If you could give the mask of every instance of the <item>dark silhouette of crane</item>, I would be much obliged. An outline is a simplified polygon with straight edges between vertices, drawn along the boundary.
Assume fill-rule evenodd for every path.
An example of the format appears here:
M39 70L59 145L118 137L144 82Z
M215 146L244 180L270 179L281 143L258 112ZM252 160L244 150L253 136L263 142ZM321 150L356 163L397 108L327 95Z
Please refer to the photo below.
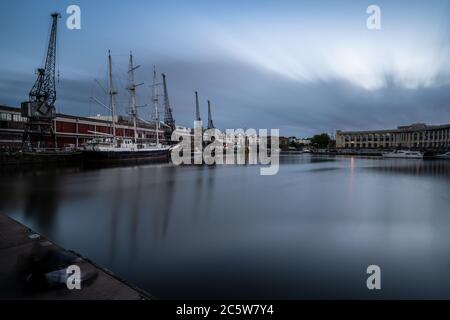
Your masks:
M170 105L169 98L166 81L166 77L164 73L162 75L163 80L164 100L164 107L165 111L164 119L164 123L169 126L172 130L175 130L175 121L172 114L172 109Z
M196 100L196 112L195 121L201 121L201 119L199 105L198 93L196 90L195 94Z
M210 129L214 129L214 126L211 113L211 107L209 99L208 102L208 121L207 128Z
M53 144L56 144L56 139L54 131L54 120L56 116L55 108L56 94L55 73L56 59L57 21L60 16L59 13L51 13L52 22L51 29L47 52L44 67L37 69L37 79L29 93L29 100L21 104L22 116L27 118L23 138L23 149L30 149L33 143L36 143L38 147L43 147L47 145L49 135Z

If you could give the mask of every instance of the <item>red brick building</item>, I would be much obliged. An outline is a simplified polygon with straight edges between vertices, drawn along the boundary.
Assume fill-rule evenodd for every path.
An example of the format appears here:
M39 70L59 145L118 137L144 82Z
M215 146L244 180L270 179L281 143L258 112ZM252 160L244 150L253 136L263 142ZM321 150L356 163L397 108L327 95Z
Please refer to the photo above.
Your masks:
M99 133L112 134L112 126L111 121L106 120L105 117L89 117L75 116L63 114L57 114L54 125L58 147L71 146L80 146L87 140L94 138L97 132ZM26 120L27 119L22 117L20 108L4 106L0 106L0 147L3 148L13 149L20 148L22 144L22 137ZM134 131L132 122L128 117L118 116L116 123L116 136L134 137ZM138 134L140 138L156 139L155 130L156 124L139 121L138 128ZM159 137L162 141L165 139L164 128L160 128L159 133Z

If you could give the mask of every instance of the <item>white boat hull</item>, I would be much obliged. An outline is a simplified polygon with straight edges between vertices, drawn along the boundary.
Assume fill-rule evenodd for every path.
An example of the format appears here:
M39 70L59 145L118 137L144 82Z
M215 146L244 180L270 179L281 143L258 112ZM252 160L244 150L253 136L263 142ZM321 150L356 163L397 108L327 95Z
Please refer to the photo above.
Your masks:
M382 153L383 158L392 158L411 159L423 159L423 157L424 157L422 153L415 151L397 151L393 152Z
M444 154L440 155L433 156L435 157L433 158L442 159L446 159L450 160L450 155Z

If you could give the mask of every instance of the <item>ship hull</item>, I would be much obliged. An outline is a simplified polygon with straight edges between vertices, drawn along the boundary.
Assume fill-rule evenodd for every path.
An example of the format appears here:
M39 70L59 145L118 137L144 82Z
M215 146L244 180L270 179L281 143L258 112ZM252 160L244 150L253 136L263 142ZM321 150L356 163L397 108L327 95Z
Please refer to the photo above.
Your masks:
M450 160L450 155L437 155L435 156L434 157L434 158L439 159L441 159Z
M78 151L44 151L42 152L23 152L21 158L22 163L40 163L44 164L57 163L78 163L82 161L82 153Z
M394 159L422 159L424 158L423 155L398 155L386 154L382 154L383 158Z
M129 162L169 162L170 150L144 150L142 151L83 151L83 160L87 162L106 163Z

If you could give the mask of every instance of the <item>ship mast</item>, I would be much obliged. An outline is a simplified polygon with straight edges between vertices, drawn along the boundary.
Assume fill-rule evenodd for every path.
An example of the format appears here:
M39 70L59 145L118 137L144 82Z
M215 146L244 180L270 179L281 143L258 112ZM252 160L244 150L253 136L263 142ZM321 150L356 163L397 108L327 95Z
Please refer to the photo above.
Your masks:
M113 87L112 74L112 60L110 50L108 50L108 66L109 86L110 105L112 117L113 141L116 137L116 128L115 124L116 112L115 100L114 96L117 94L117 90L116 92Z
M160 123L158 106L159 102L158 94L158 90L157 85L158 87L155 65L154 68L153 77L152 94L152 98L155 110L156 126L156 144L159 145L159 129Z
M128 69L129 77L129 84L128 88L127 88L130 93L131 99L131 108L130 113L133 119L134 135L135 141L138 137L137 130L137 118L136 97L136 89L137 85L135 84L134 75L134 70L135 70L141 66L138 66L134 67L133 64L133 57L132 52L130 52L129 65L129 71Z

